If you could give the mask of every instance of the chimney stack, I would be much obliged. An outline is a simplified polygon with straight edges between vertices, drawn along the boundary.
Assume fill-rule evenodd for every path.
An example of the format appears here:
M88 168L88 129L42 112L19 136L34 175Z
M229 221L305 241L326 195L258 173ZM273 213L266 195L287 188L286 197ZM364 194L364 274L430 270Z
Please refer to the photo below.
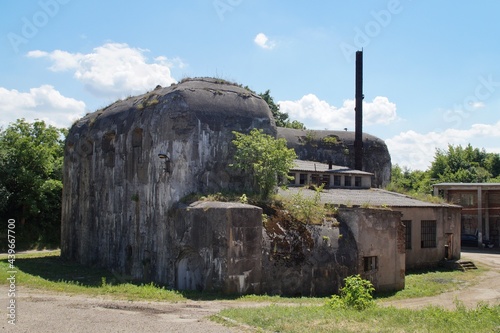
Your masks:
M363 141L362 134L363 130L362 125L363 120L362 107L362 102L364 97L363 92L363 51L356 51L355 76L355 139L354 143L355 157L355 170L362 170L363 166Z

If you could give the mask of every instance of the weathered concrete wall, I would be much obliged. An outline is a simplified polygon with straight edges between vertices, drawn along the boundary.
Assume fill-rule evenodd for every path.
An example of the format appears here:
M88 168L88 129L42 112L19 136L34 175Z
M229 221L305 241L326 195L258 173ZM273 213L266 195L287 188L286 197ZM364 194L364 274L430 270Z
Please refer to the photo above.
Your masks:
M371 281L376 289L380 291L392 291L404 289L405 277L404 227L401 223L401 212L382 209L344 208L339 210L338 218L341 222L346 224L352 231L354 240L357 244L358 248L358 254L356 266L356 270L360 273L362 277ZM367 260L371 265L367 266Z
M135 280L152 281L179 289L218 290L229 293L266 293L294 295L327 295L337 292L344 277L359 272L357 241L345 225L326 224L321 226L292 225L284 228L270 224L263 232L260 211L255 207L216 203L197 203L189 207L179 208L180 199L191 193L213 193L219 191L246 191L251 188L250 179L228 167L235 150L231 142L234 138L233 131L248 132L253 128L263 129L265 133L276 136L277 132L271 113L265 101L242 87L214 79L190 79L163 89L159 87L148 93L121 101L86 116L72 126L66 140L63 174L62 223L61 253L64 258L108 268ZM304 144L297 145L296 151L302 158L329 161L334 153L333 163L349 165L352 148L348 138L342 138L341 145L350 152L310 144L311 152L304 151ZM372 146L365 141L365 148L376 157L380 150L379 162L367 162L365 169L376 173L381 185L389 162L384 155L385 145L374 139ZM169 155L168 163L158 157L160 153Z
M63 175L64 183L62 203L62 256L87 264L92 264L110 268L123 268L133 278L165 282L165 273L159 265L166 262L168 255L165 251L165 246L176 241L168 231L173 222L168 212L181 198L191 193L217 192L223 190L239 190L250 187L248 180L228 167L233 153L233 131L247 132L254 128L261 128L268 134L275 135L276 131L272 117L266 102L243 88L212 79L194 79L169 87L156 89L146 94L117 102L104 109L87 115L72 126L66 140ZM157 269L144 270L143 261L157 261ZM165 161L158 158L158 153L167 153L171 160L167 173Z
M346 225L339 224L336 220L325 221L322 225L305 225L301 223L293 223L279 218L270 220L266 223L263 241L263 257L262 262L263 268L262 291L268 294L294 296L325 296L337 293L342 284L344 278L350 275L357 274L357 245L349 229Z
M180 290L218 291L230 294L260 293L261 276L262 230L262 209L254 206L236 203L208 202L196 202L186 207L179 209L175 224L170 230L173 242L166 245L168 259L161 266L174 263L166 273L168 280L168 285Z
M406 268L410 269L436 266L441 260L445 259L445 246L447 244L450 258L456 260L460 259L460 253L461 249L460 244L461 212L461 207L455 206L446 207L442 206L439 207L398 207L397 209L403 213L402 220L407 220L411 221L411 249L406 249ZM436 221L436 247L422 248L421 227L421 222L426 220L429 221Z
M324 163L331 161L336 165L348 166L354 169L354 132L346 131L310 130L301 130L285 128L278 128L278 137L286 138L288 147L294 149L297 154L299 159L306 160L316 161ZM391 158L387 147L384 141L374 136L363 133L363 144L364 148L363 163L363 171L373 173L372 184L373 187L384 187L390 182L391 168Z

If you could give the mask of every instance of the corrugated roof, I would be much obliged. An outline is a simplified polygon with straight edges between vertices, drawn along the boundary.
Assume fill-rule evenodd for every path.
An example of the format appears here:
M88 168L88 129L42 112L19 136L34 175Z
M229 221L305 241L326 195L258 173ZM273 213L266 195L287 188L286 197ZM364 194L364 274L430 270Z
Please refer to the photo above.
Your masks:
M491 188L500 189L500 183L440 183L432 185L432 186L440 188L467 188L472 189L481 187L482 188Z
M442 204L426 202L412 198L408 196L401 194L380 189L373 188L369 189L324 189L321 193L321 202L337 205L358 206L366 206L364 205L379 207L383 206L394 207L459 207L459 206L448 204ZM291 187L285 190L280 189L279 194L285 197L292 196L301 190L303 195L312 197L315 193L315 191L302 187Z
M362 171L353 169L343 166L332 165L332 169L329 169L329 165L324 163L317 162L311 161L298 160L294 160L294 167L290 170L294 171L315 172L320 172L343 173L349 174L368 175L372 175L372 173Z

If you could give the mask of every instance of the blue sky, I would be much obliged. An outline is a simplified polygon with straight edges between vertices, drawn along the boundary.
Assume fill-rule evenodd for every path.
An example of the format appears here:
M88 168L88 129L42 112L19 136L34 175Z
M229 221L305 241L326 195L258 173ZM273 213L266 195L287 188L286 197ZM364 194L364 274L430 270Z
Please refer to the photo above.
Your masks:
M189 1L152 0L136 1L53 0L23 1L5 0L0 3L0 126L6 126L21 116L28 120L42 119L54 125L67 127L84 114L105 106L117 99L151 90L158 84L165 86L186 77L213 76L241 83L258 92L270 89L271 94L290 118L300 120L310 129L354 129L354 51L364 48L364 131L386 140L394 163L414 169L427 169L437 148L446 148L448 144L472 145L490 152L500 153L500 42L500 1L467 2L422 0L338 1L195 0Z

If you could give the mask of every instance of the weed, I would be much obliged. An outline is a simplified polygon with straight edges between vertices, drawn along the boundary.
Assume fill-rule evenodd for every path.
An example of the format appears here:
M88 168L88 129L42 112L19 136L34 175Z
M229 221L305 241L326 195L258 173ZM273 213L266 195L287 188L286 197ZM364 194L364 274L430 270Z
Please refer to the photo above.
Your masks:
M246 195L247 194L242 194L239 199L240 203L246 204L248 203L248 199Z
M307 224L321 224L326 216L328 211L322 203L321 205L321 192L324 186L324 185L315 188L315 192L312 198L304 196L301 189L289 199L283 201L284 209L288 211L291 215L293 217L297 220Z
M153 106L159 103L159 100L156 98L154 98L152 99L148 101L147 101L146 105L147 107L152 106Z
M338 142L338 138L335 136L327 136L322 139L323 144L327 145L328 146L333 146L337 144Z

